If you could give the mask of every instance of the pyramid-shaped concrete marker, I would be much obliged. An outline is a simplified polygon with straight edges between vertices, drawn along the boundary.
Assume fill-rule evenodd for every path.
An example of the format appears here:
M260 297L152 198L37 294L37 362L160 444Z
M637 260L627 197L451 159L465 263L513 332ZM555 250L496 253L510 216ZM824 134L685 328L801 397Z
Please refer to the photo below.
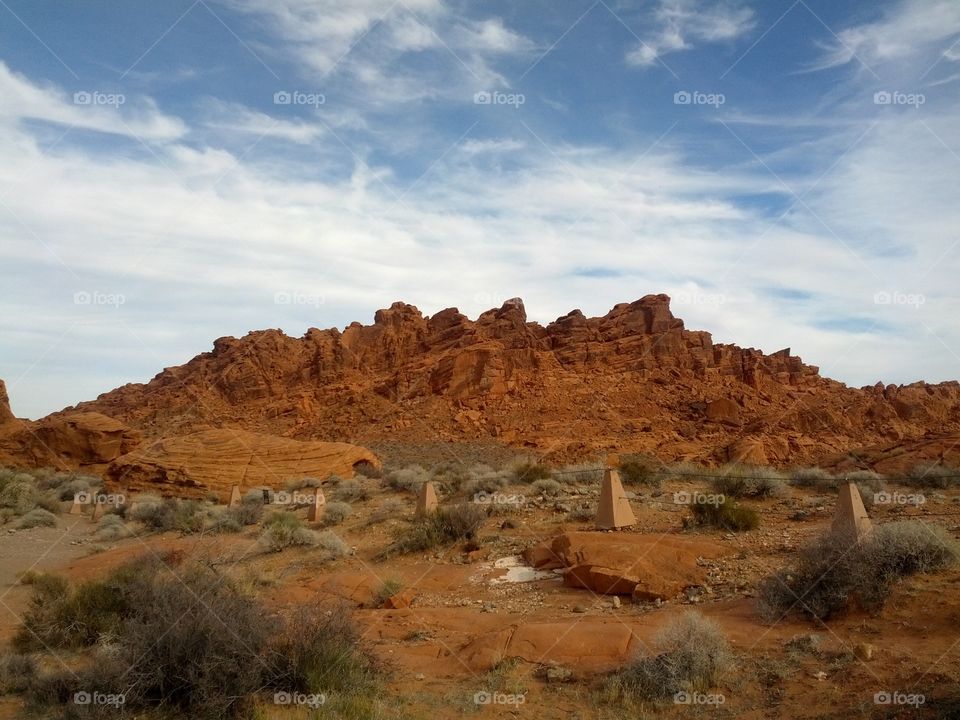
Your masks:
M83 514L83 504L77 495L75 495L71 506L69 512L70 515L79 515Z
M872 524L865 508L858 488L855 483L851 482L840 486L838 501L832 525L832 534L860 543L873 532Z
M636 519L625 493L617 469L609 468L605 470L596 519L597 527L603 529L614 529L636 525Z
M104 511L104 504L98 497L94 502L93 508L90 517L91 521L95 523L98 522Z
M436 511L439 506L438 500L435 488L433 482L427 481L422 484L419 491L416 512L416 516L423 516Z
M230 496L228 502L228 507L234 507L241 502L241 495L240 490L238 485L232 486Z
M325 497L323 493L318 487L314 489L315 494L313 503L310 506L308 512L308 521L312 523L318 522L322 519L325 509Z

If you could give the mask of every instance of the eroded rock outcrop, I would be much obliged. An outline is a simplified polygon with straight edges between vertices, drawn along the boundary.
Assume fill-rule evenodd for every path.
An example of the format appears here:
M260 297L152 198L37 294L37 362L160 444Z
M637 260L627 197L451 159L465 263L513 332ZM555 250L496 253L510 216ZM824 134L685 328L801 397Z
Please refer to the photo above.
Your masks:
M290 479L309 477L323 480L333 475L350 478L359 464L367 463L375 467L381 466L378 458L367 449L348 443L301 441L239 430L215 429L145 443L140 447L112 462L107 469L106 480L111 489L128 492L145 491L181 497L204 497L211 492L226 499L232 487L237 486L242 491L263 486L281 490Z
M960 384L852 387L827 379L786 349L771 353L714 342L708 332L688 330L672 313L667 295L648 295L634 302L618 304L602 317L589 318L577 309L544 326L528 320L522 301L514 299L471 320L452 307L427 317L411 305L399 302L376 313L372 326L354 323L344 329L310 329L299 339L271 329L215 340L213 350L162 372L147 384L125 385L77 408L112 416L154 438L184 434L211 427L234 428L307 440L389 439L407 441L496 440L549 454L548 461L561 462L613 451L654 453L666 460L695 460L714 464L733 459L781 464L812 463L861 447L915 441L931 434L960 433Z

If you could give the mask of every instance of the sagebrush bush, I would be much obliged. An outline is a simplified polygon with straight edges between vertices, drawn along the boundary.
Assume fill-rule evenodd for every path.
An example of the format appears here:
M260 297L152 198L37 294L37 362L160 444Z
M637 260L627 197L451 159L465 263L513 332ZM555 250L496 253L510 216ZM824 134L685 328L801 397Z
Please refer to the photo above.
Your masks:
M757 511L728 500L714 504L706 503L694 503L690 505L694 520L698 525L714 527L732 532L751 530L757 528L760 522L760 516Z
M403 468L390 470L384 473L384 481L387 486L393 489L406 492L415 492L419 491L420 486L431 479L431 475L426 469L419 465L409 465Z
M200 503L192 500L182 500L170 498L164 499L150 497L145 499L140 499L132 510L127 513L131 519L143 523L148 529L160 532L176 530L184 534L190 534L201 532L204 526L204 519Z
M598 483L602 480L604 472L604 466L597 464L566 465L554 474L557 480L566 484L587 484Z
M925 463L914 466L900 479L903 484L914 487L946 489L960 485L960 469L937 463Z
M885 481L883 476L875 472L867 470L860 470L851 472L846 474L844 479L848 482L853 482L862 488L867 487L873 492L879 492L883 490Z
M808 467L806 468L797 468L790 471L789 480L790 484L797 487L815 488L823 490L834 489L838 487L840 480L822 468L816 467Z
M783 497L787 491L785 481L782 474L769 467L738 465L728 465L719 469L712 482L712 487L716 492L729 497L745 497L756 498Z
M21 693L28 689L34 681L37 675L38 668L36 660L32 655L16 653L7 653L0 657L0 694Z
M333 499L346 503L363 501L369 499L371 493L361 483L355 480L342 480L336 487L333 493Z
M794 567L774 574L762 582L758 596L760 613L769 621L775 621L792 610L819 620L825 620L856 605L872 612L881 610L899 578L921 572L929 572L955 566L960 560L960 545L942 528L917 521L906 521L880 525L860 546L828 534L802 550Z
M37 527L56 527L58 523L56 515L42 508L36 508L23 515L17 525L20 529L25 529Z
M315 489L322 486L322 481L316 478L310 477L302 477L289 480L285 483L285 489L290 492L306 488Z
M260 540L261 544L274 553L289 547L300 546L315 546L318 542L318 534L304 526L303 522L296 516L288 512L277 512L270 516L265 523Z
M0 490L0 506L8 508L16 515L24 515L37 507L41 494L30 476L26 476L27 480L22 479L18 476Z
M485 465L474 465L462 474L459 484L459 490L469 498L479 493L494 493L507 486L512 476L509 471L497 471Z
M94 535L97 540L103 542L108 542L130 537L133 533L126 525L121 517L115 514L105 514L99 521Z
M401 580L394 578L389 578L382 582L375 592L369 604L370 608L379 608L383 606L386 601L398 593L403 589L404 585Z
M653 458L643 455L627 456L622 460L619 467L620 476L625 485L639 485L658 488L662 485L664 472L663 463Z
M482 527L488 516L484 506L475 504L462 504L442 508L426 516L416 518L411 524L396 533L394 542L385 554L417 552L459 541L472 540Z
M341 523L352 514L353 510L351 505L346 502L333 501L326 504L324 510L323 519L324 525L337 525Z
M350 554L351 550L350 546L340 537L330 530L325 530L315 534L316 541L316 545L324 551L325 559L331 560L340 558Z
M662 700L673 696L682 691L704 691L714 687L731 668L733 661L732 651L718 624L695 611L689 611L670 623L654 637L653 642L658 654L641 658L632 664L616 672L612 678L613 685L621 692L641 700Z

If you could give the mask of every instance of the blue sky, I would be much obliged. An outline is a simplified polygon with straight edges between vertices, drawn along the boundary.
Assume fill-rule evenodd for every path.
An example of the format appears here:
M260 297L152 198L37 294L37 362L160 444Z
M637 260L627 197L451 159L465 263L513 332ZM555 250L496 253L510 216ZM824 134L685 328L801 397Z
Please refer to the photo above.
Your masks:
M155 373L209 349L214 338L275 326L291 334L372 319L375 310L402 298L429 314L454 305L472 317L512 296L524 297L529 318L546 323L576 307L593 316L648 293L667 292L689 328L711 330L716 340L774 351L787 346L825 374L853 385L960 378L960 328L955 284L960 250L960 4L952 0L707 2L697 0L470 2L434 0L224 0L62 3L0 0L0 368L17 414L33 418Z

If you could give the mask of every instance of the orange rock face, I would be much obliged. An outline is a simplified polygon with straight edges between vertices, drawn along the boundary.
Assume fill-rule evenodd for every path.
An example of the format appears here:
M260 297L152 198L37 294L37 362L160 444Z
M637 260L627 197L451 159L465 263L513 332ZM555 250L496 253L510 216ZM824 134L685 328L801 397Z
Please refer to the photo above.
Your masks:
M0 464L38 467L47 466L65 469L88 468L94 470L99 470L116 458L134 449L142 440L141 434L119 421L96 412L58 413L33 423L16 421L6 424L13 429L0 435Z
M106 478L108 486L119 491L148 491L183 497L202 497L211 492L227 498L233 486L239 487L241 493L255 487L282 488L289 479L311 477L323 480L333 475L352 477L356 464L367 463L379 468L380 461L367 449L345 443L306 442L238 430L221 429L204 431L147 443L111 463L107 469Z
M634 302L619 304L602 317L587 318L577 309L545 326L528 321L522 302L514 299L472 321L452 307L425 318L415 307L400 302L376 313L373 325L352 324L345 329L311 329L299 339L271 329L215 340L213 350L162 372L147 384L126 385L76 408L111 416L155 439L210 428L234 428L306 440L368 441L379 439L410 441L496 440L538 451L555 463L621 452L652 452L664 459L720 463L730 459L778 464L814 463L852 450L960 432L960 384L850 387L825 378L786 349L767 355L758 350L714 343L709 332L687 330L671 312L667 295L649 295Z

